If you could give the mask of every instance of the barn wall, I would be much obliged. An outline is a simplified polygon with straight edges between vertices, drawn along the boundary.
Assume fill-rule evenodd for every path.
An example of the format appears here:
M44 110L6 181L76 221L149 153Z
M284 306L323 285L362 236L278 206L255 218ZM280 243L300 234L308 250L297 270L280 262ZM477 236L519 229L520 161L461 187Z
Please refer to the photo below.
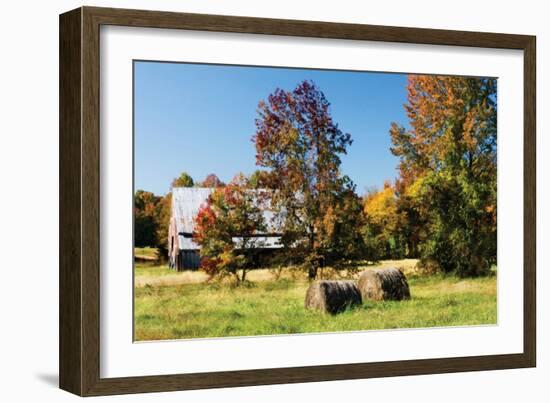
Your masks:
M175 220L172 218L169 225L168 236L168 264L170 268L177 268L177 262L179 254L179 249L178 238Z
M175 260L175 267L178 271L198 269L200 265L200 256L198 251L181 250Z
M200 256L198 252L196 251L181 251L183 266L184 268L189 269L198 269L200 265Z
M178 271L199 269L200 265L200 254L198 250L179 250L173 259L170 267L175 269ZM257 250L253 259L252 265L251 269L258 268L265 268L271 263L270 259L274 256L272 255L278 251L274 249L263 249L261 250Z

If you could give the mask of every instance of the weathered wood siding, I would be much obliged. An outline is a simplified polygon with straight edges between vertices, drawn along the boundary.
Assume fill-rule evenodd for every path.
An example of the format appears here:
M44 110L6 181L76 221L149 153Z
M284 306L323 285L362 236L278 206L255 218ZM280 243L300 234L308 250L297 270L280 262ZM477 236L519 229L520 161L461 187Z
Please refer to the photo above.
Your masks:
M180 251L180 258L179 260L180 264L178 268L177 267L178 271L183 270L194 269L198 269L200 265L200 256L198 251Z
M174 218L172 218L169 225L168 238L168 247L169 267L178 271L193 269L198 269L200 265L200 256L198 251L192 250L184 250L180 249L179 241L181 237L177 230L177 226Z
M177 268L177 264L179 253L179 245L177 229L175 221L173 216L170 221L168 233L168 264L170 268Z

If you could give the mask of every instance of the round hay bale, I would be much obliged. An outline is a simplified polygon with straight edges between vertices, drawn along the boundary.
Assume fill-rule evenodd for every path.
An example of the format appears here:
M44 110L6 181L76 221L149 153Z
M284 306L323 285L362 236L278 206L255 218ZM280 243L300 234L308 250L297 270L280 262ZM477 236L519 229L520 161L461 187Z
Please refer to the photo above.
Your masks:
M410 298L410 290L405 276L402 271L396 268L385 268L379 269L365 270L360 276L358 282L358 288L363 300L401 300Z
M305 299L305 305L306 309L315 309L332 314L335 314L343 311L347 308L356 305L360 305L362 302L360 293L354 281L348 281L320 280L311 284L307 291Z

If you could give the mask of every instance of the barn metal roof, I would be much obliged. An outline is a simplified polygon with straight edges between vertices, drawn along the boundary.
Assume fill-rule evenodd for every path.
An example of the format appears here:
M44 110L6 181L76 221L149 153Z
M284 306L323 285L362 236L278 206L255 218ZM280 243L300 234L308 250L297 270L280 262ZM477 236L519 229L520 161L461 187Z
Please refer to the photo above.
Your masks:
M201 207L205 205L209 196L214 190L214 188L178 187L172 189L172 217L175 219L178 236L179 248L182 250L197 250L201 247L194 242L191 236L194 231L194 219L198 213ZM280 248L280 237L276 236L263 236L254 237L255 244L264 248ZM264 209L263 214L270 233L275 233L277 225L274 213L268 209ZM236 244L242 242L242 238L235 237L233 240ZM254 192L259 192L262 190L258 190Z

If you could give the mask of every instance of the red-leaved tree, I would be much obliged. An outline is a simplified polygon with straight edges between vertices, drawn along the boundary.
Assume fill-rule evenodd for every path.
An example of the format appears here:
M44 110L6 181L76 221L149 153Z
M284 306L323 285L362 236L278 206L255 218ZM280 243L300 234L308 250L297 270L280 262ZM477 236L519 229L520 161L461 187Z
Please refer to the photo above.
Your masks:
M201 269L212 277L232 274L239 283L245 281L247 271L251 268L255 252L263 246L261 238L255 235L265 232L266 225L262 211L262 201L258 198L257 193L248 189L246 177L239 175L224 187L216 188L209 197L207 203L201 207L195 220L195 231L193 238L196 243L201 246Z
M224 183L219 179L217 175L213 174L209 174L199 185L202 187L205 187L216 188L225 186L225 183Z
M256 150L256 163L268 172L264 175L270 182L267 187L274 190L272 194L272 206L282 220L282 242L285 247L285 254L295 261L302 261L310 279L316 278L319 267L337 257L342 258L352 249L349 244L341 245L336 242L339 238L335 231L347 231L358 234L357 228L349 228L355 220L341 220L344 211L361 213L360 205L354 198L354 185L348 177L341 175L340 169L341 161L340 157L352 143L351 135L341 131L332 118L329 109L330 105L322 91L312 81L303 81L292 91L277 89L268 97L267 102L261 101L258 107L258 117L256 121L256 132L253 138ZM360 245L360 237L356 237L356 246Z

